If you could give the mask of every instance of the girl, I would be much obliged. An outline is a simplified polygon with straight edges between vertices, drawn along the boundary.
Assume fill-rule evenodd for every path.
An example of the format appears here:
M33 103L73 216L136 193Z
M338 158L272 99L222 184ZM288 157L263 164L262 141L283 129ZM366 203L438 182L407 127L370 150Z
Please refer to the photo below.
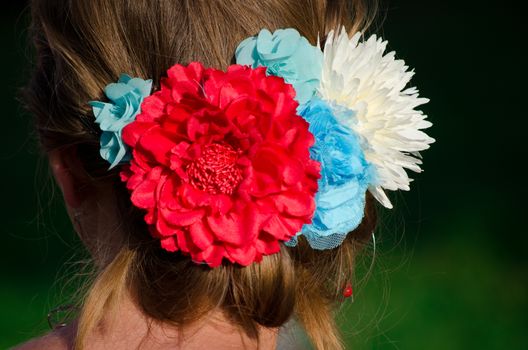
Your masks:
M228 159L240 159L242 140L235 147L223 141L203 146L196 157L184 165L181 147L190 147L188 142L175 143L160 136L146 146L148 132L142 126L162 120L148 115L159 112L156 103L170 99L179 113L163 110L176 118L187 113L214 113L201 100L214 98L209 91L232 75L236 75L225 95L239 94L238 81L247 78L247 84L274 84L267 93L270 97L280 90L286 98L295 94L282 80L274 80L256 68L227 68L234 63L253 59L250 50L263 48L254 36L266 28L259 40L273 33L272 44L279 32L311 50L332 31L345 27L351 35L366 28L371 21L373 4L364 0L225 0L211 1L163 0L33 0L31 4L33 41L37 52L34 72L25 92L26 104L34 116L39 138L75 229L93 258L98 273L79 307L79 316L76 321L23 345L18 349L276 349L279 329L293 317L304 329L316 349L343 349L333 317L335 308L349 293L355 258L375 228L376 218L373 197L369 194L363 199L358 222L347 236L345 231L330 250L313 249L314 242L292 233L276 242L261 230L254 246L228 253L222 242L240 239L229 235L236 231L245 239L246 229L260 219L253 211L244 211L229 222L223 215L208 221L208 230L215 230L216 241L197 242L207 234L196 235L196 212L170 212L169 224L160 218L161 210L174 210L175 204L148 204L155 195L160 201L200 201L206 191L209 199L234 196L248 176ZM277 209L267 201L267 207L288 212L288 219L279 232L288 231L287 221L298 229L301 221L308 225L313 213L312 198L305 207L311 208L310 218L291 219L305 210L301 199L284 196L289 202L276 201ZM320 176L317 163L307 158L299 165L303 170L303 191L315 196L315 183ZM141 113L134 125L111 133L105 117L117 124L114 113L140 109ZM156 158L165 141L171 144L170 150L160 156L165 163L170 152L170 172L155 175L157 167L149 166L147 176L143 165ZM157 185L175 174L185 179L177 183L190 192L177 198L177 190ZM294 117L289 116L276 126L295 125L297 135L307 135L306 126ZM242 118L247 108L264 108L265 100L256 105L247 104L236 112L235 118ZM281 151L276 152L259 171L264 172L273 167ZM221 164L223 173L210 177L212 164ZM267 74L272 75L284 66L269 64ZM200 124L193 129L191 138L205 131ZM117 105L126 100L127 105L121 109L108 107L112 101ZM187 231L174 227L176 221L181 225L195 225ZM225 202L214 202L214 210L222 212ZM135 78L123 76L117 84L108 85L124 72ZM307 147L294 156L300 159L308 154ZM127 155L122 142L135 150ZM292 28L296 31L275 32L281 28ZM272 184L258 189L266 194ZM300 100L300 88L292 82ZM259 221L262 228L273 226ZM200 90L192 83L200 80ZM171 127L164 123L154 128ZM279 139L287 139L286 131Z

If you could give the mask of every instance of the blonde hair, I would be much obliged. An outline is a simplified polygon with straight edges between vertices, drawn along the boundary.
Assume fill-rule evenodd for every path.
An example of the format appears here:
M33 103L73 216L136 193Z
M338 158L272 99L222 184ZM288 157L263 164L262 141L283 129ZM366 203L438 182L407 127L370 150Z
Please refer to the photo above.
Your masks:
M329 251L312 250L302 238L295 249L283 246L279 254L265 257L262 262L245 267L226 265L213 269L195 264L187 257L177 253L166 253L149 235L140 212L132 207L127 191L119 180L117 171L107 172L107 165L99 156L99 133L87 101L101 99L103 88L123 72L136 76L154 79L154 87L159 86L159 79L165 70L175 63L201 62L206 66L224 69L232 63L235 47L242 39L255 34L262 28L274 29L293 27L314 44L331 30L345 25L352 32L366 28L372 21L372 1L318 0L224 0L220 1L158 0L98 0L84 1L62 0L32 0L32 36L37 53L35 69L25 95L28 106L34 117L43 151L75 146L85 171L93 181L113 184L116 200L122 216L118 219L124 232L131 237L129 244L124 245L110 263L101 268L83 301L75 345L76 349L84 349L87 335L96 328L125 292L130 293L146 315L155 320L182 327L199 319L215 308L219 308L250 337L258 338L258 327L280 327L294 315L306 331L316 349L343 349L333 316L336 303L341 300L343 286L353 273L355 256L374 229L376 216L372 198L368 195L364 221L339 248Z

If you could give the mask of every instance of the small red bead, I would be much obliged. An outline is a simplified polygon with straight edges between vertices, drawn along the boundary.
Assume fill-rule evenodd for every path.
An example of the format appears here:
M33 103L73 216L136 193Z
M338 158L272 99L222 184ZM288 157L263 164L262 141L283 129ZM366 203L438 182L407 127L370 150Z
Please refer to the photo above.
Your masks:
M343 296L346 298L348 298L352 296L353 295L353 291L352 287L350 283L347 283L345 288L343 292Z

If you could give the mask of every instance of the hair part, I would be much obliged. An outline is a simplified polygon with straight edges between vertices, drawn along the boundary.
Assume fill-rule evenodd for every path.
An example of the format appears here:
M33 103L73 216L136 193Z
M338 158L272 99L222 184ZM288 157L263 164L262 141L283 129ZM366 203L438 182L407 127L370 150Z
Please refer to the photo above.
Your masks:
M375 228L376 214L372 197L367 194L364 222L338 247L330 251L315 251L301 238L296 248L282 247L280 254L263 257L262 262L245 267L227 264L214 269L196 264L186 255L162 251L158 242L150 237L140 211L132 207L127 190L119 180L117 171L107 171L107 164L99 155L99 131L87 101L100 99L105 86L124 72L143 78L152 78L155 90L165 71L176 62L186 64L192 61L199 61L208 66L224 69L233 62L234 49L242 39L257 34L261 28L275 29L293 27L314 44L331 30L345 26L351 33L365 29L372 23L375 1L359 0L268 0L221 1L107 0L76 1L70 0L33 0L31 4L33 41L37 52L34 73L24 93L26 104L33 115L42 149L46 152L57 148L74 147L90 180L115 184L115 196L119 206L123 231L131 237L130 244L124 245L110 263L101 268L82 303L75 348L84 350L87 338L109 314L125 293L129 293L149 318L181 328L200 319L213 310L219 309L251 338L258 338L258 327L278 328L293 316L301 323L316 349L342 349L343 345L333 317L336 303L342 300L342 288L353 275L355 257Z

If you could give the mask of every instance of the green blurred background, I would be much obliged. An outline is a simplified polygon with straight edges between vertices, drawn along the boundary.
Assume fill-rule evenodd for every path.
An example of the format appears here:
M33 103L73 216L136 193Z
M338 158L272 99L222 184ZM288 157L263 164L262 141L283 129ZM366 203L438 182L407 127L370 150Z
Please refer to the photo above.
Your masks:
M524 219L526 190L524 179L526 113L520 102L526 100L524 55L521 11L509 3L493 1L394 1L384 3L380 16L387 18L378 32L390 41L390 46L417 71L414 83L431 102L423 108L434 124L429 133L438 140L425 154L425 173L417 175L411 192L393 195L397 210L383 212L373 268L369 270L375 247L368 247L358 269L355 302L346 304L340 320L350 349L528 349L528 278L527 238ZM4 2L0 21L2 45L1 64L3 82L0 86L1 111L7 125L0 140L2 238L0 242L0 350L47 331L46 312L67 300L69 282L83 253L61 206L60 194L54 192L45 161L39 155L28 118L14 97L28 76L28 61L31 51L26 43L27 12L22 1L9 5Z

